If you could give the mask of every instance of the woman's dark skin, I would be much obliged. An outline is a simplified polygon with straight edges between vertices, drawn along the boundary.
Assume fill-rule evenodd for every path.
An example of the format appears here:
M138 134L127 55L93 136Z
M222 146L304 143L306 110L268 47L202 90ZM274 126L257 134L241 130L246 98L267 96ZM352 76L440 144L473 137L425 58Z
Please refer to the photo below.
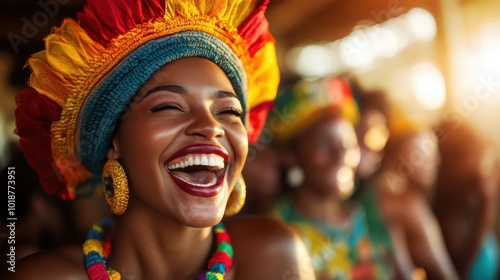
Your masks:
M123 279L196 279L206 268L208 260L213 252L213 236L212 227L222 219L229 195L244 165L248 148L246 131L241 119L242 107L226 75L216 64L201 58L183 58L165 65L148 80L130 105L128 114L118 125L108 152L108 159L119 159L126 170L129 184L130 196L127 211L116 219L113 235L113 247L107 265L121 273ZM314 279L306 250L298 237L284 225L267 218L242 218L223 222L232 239L235 254L233 267L224 279ZM172 155L181 149L194 145L214 145L228 153L229 159L225 166L225 177L222 189L215 196L203 197L189 194L176 185L170 176L166 166ZM8 273L4 279L31 279L35 276L44 275L49 279L87 279L81 247L76 246L33 255L18 264L15 273Z
M442 161L438 178L434 202L434 210L441 225L446 244L456 268L461 276L465 277L488 232L492 231L497 212L498 180L498 163L495 157L495 153L490 143L476 131L466 122L458 123L451 121L445 121L436 129L439 137L439 148L442 155Z

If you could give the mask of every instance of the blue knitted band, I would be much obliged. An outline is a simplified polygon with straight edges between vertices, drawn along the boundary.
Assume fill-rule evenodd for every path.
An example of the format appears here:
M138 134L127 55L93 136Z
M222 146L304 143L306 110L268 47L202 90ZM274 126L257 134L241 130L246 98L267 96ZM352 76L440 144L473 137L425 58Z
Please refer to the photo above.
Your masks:
M120 115L124 113L128 105L143 84L159 69L168 63L184 57L202 57L215 63L223 70L229 79L245 111L246 105L247 84L245 71L241 62L234 52L221 40L206 33L195 31L186 31L147 42L132 52L109 73L89 96L82 109L79 116L79 128L78 151L83 164L94 175L90 183L96 183L101 180L100 176L115 127Z

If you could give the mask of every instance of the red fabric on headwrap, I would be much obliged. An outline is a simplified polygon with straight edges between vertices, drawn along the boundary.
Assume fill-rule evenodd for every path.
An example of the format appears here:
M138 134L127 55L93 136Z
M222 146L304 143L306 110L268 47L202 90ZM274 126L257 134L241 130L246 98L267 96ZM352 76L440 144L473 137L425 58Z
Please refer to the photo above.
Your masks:
M73 197L67 190L66 185L53 159L51 149L51 123L60 119L61 113L61 108L55 103L32 88L28 87L20 91L16 96L16 100L17 108L15 112L17 133L20 138L20 143L27 161L37 172L42 186L49 195L57 195L65 199L69 199Z
M258 105L250 111L249 116L249 124L248 128L252 128L248 130L248 139L250 144L256 143L259 137L260 133L264 126L266 122L268 111L275 107L273 102L267 102Z
M114 38L125 33L129 30L137 26L137 24L146 22L152 19L162 17L165 13L165 1L151 1L133 0L127 1L127 5L123 5L120 1L89 0L85 5L83 13L79 13L77 16L80 24L92 39L105 46Z
M327 81L327 90L326 92L331 95L331 99L335 101L334 104L340 106L344 104L346 99L352 99L352 92L348 82L344 79L337 78L333 78Z
M274 38L272 37L271 33L267 31L269 24L265 16L265 12L267 5L270 1L264 1L243 24L238 28L238 32L242 38L246 41L249 48L249 54L252 58L255 53L263 47L268 41L274 42Z

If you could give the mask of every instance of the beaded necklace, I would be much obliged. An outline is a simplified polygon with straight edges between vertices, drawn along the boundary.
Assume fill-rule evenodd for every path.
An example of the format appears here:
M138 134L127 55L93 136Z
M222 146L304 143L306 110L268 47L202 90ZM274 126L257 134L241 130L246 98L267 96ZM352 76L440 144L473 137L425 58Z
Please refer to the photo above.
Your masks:
M121 279L120 273L110 268L106 268L106 262L111 250L111 239L109 234L107 234L112 224L111 219L106 219L93 225L90 231L88 232L87 237L82 247L85 257L85 266L89 280L101 280L106 279L117 280ZM213 227L216 238L216 250L209 260L207 272L200 275L197 280L221 280L232 265L233 251L229 235L221 222Z

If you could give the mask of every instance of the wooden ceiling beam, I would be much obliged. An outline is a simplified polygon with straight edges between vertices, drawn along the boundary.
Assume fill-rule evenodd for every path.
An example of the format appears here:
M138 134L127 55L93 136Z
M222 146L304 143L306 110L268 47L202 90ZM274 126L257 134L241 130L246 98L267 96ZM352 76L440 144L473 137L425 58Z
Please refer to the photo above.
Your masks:
M280 37L293 31L296 27L300 25L309 18L314 16L319 11L330 5L333 2L337 2L337 0L310 0L306 1L302 0L272 0L270 3L266 12L266 15L270 22L270 30L275 37Z

